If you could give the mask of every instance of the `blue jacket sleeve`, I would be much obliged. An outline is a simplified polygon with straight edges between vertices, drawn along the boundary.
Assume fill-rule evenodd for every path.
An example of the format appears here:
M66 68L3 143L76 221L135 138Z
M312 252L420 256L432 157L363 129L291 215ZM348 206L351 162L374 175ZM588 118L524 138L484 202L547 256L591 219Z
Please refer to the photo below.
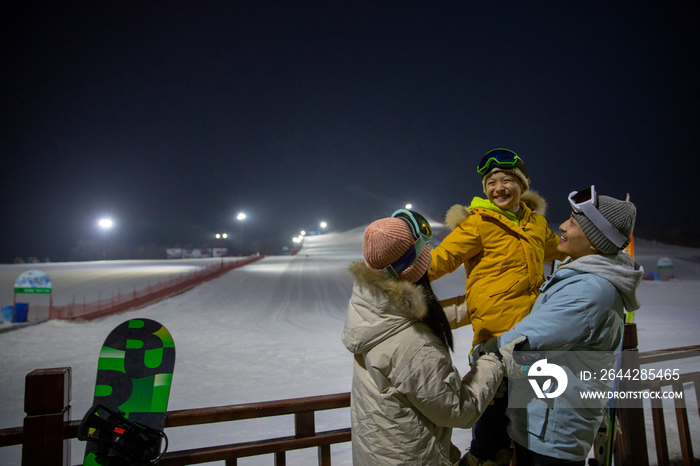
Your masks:
M529 340L521 349L546 351L551 350L564 351L589 338L600 314L608 311L614 303L614 287L606 281L591 274L578 274L554 284L539 297L531 313L507 332L498 337L498 347L503 346L520 336L526 336Z

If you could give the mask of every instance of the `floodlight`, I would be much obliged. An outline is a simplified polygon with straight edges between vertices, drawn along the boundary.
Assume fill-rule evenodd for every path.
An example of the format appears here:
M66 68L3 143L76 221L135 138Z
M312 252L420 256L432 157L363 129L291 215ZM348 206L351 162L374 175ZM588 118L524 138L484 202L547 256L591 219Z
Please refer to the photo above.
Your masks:
M243 221L246 217L246 214L242 212L239 212L236 218L240 221L240 235L239 239L240 253L241 257L243 254Z
M103 260L106 260L106 250L107 232L111 229L113 225L113 221L108 218L103 218L98 221L99 226L103 231Z
M107 218L102 218L104 219L100 219L98 223L99 226L104 229L108 229L112 227L113 226L113 222L111 219Z

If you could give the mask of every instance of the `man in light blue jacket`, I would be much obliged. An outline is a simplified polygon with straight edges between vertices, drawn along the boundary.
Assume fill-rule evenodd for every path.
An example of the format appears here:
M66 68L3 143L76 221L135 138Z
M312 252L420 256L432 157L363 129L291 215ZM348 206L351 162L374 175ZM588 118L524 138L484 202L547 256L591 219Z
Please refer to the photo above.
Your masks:
M568 198L572 208L571 217L559 227L562 232L558 251L570 256L545 283L531 313L511 330L483 344L486 352L490 346L500 347L521 336L528 337L523 350L565 353L570 360L578 358L591 369L595 368L597 352L619 352L624 324L624 310L634 311L641 307L635 294L643 275L643 269L628 255L622 252L630 241L636 216L636 208L632 203L598 195L592 186L586 190L572 193ZM524 408L509 408L507 414L510 420L508 432L515 444L518 466L583 466L588 455L603 417L606 400L600 400L596 406L576 407L563 397L546 399L532 398ZM483 350L475 348L476 353Z

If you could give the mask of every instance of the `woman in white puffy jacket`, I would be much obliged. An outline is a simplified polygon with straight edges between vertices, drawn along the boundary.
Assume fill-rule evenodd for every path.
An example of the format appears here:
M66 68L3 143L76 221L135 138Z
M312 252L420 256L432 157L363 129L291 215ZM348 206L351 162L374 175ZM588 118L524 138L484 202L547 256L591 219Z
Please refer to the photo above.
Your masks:
M415 212L397 211L393 217L378 220L369 225L364 233L363 254L366 260L353 263L348 270L355 280L342 339L343 343L355 356L351 401L353 462L356 466L405 465L456 465L460 458L459 450L451 444L452 427L469 428L474 424L493 397L503 376L517 377L522 375L520 368L512 362L512 348L524 339L515 341L494 354L483 355L462 380L449 355L453 344L449 323L430 286L426 273L431 262L428 243L431 233L429 224Z

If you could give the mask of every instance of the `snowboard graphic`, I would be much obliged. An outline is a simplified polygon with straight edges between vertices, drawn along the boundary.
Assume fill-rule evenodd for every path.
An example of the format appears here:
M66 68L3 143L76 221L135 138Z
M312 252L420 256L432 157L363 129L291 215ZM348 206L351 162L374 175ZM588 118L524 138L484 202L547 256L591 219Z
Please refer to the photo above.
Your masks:
M167 329L158 322L147 319L132 319L117 326L107 337L100 351L93 407L86 416L81 426L81 430L87 442L84 462L85 466L115 466L125 464L154 464L147 460L159 455L162 439L156 435L162 431L171 385L175 359L175 349L173 340ZM124 460L122 453L141 455L141 460ZM105 409L96 407L101 404ZM147 452L147 444L151 451Z

